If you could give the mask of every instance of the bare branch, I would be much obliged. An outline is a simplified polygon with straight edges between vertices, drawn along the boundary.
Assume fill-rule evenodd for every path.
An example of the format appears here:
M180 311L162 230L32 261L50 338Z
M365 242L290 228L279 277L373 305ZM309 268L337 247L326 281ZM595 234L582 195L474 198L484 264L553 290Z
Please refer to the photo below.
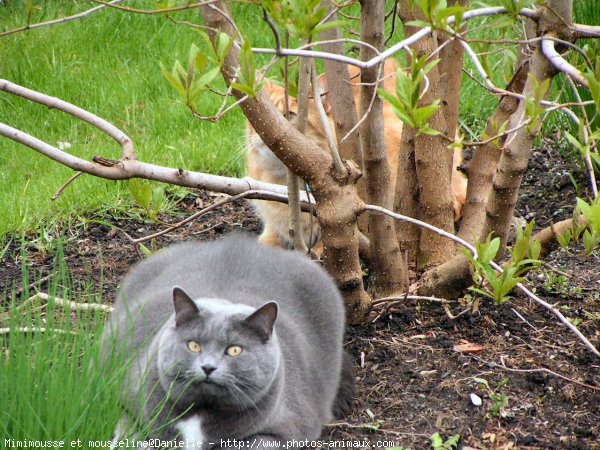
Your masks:
M600 26L594 26L582 24L573 23L571 28L577 38L600 38Z
M261 182L248 177L242 179L212 175L150 164L135 160L126 160L116 161L111 165L101 164L88 161L69 154L38 139L28 134L4 124L0 123L0 134L35 150L51 159L75 170L107 179L118 180L124 180L134 178L143 178L187 187L205 189L233 195L250 190L263 191L268 191L270 194L254 194L247 197L267 200L282 201L282 195L287 196L287 189L280 185ZM301 202L309 204L306 192L301 192Z
M80 13L70 16L44 22L32 24L28 24L22 27L3 32L0 33L0 37L3 37L20 32L63 23L88 17L90 15L100 10L113 5L123 2L125 0L114 0L107 3L90 9Z
M0 79L0 90L13 94L44 105L52 109L57 109L80 119L95 127L118 142L122 149L122 159L127 160L134 160L135 156L134 145L132 141L125 133L109 122L81 108L60 99L34 91L6 80Z
M218 0L209 0L199 1L195 3L189 2L187 5L170 8L167 8L155 10L146 10L127 7L117 5L112 2L107 2L100 0L90 0L93 2L106 6L132 13L148 15L164 14L174 12L186 10L199 8L216 2Z
M426 27L408 38L394 45L380 54L366 61L362 61L341 55L324 52L293 49L282 49L278 50L267 48L252 48L253 52L261 54L276 54L280 56L294 56L325 59L348 64L361 68L371 68L383 62L390 57L402 50L408 50L409 46L429 35L432 31L430 27ZM465 12L462 19L467 20L477 17L481 17L506 13L506 8L502 7L488 7ZM531 18L536 17L536 11L531 9L524 8L519 13L520 15ZM454 18L452 15L448 20L448 24L454 24Z
M348 175L347 170L342 161L335 140L331 126L323 105L321 94L316 74L316 69L313 64L311 71L311 80L313 88L313 96L316 108L320 118L326 138L335 169L338 174L345 178Z
M555 41L548 39L541 39L541 50L544 55L556 69L570 77L589 90L589 85L580 71L564 59L555 49Z

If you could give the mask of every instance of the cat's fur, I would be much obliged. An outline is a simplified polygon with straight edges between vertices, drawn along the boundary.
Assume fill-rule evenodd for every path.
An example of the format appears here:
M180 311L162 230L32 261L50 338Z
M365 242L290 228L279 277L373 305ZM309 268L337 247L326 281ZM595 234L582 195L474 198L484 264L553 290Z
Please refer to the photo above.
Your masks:
M287 173L284 165L262 141L249 123L247 123L246 138L248 176L261 181L285 185ZM287 205L276 202L256 200L254 205L264 224L263 232L259 240L267 245L284 247L289 245L288 218ZM386 148L392 176L391 189L395 193L395 182L398 166L401 137L403 123L395 114L391 105L384 101L383 110ZM460 219L466 198L467 179L457 168L462 162L461 151L456 149L454 155L451 184L454 198L453 208L455 221ZM327 141L314 103L311 99L309 103L307 128L305 134L327 152ZM320 238L318 226L314 218L311 223L308 213L304 213L301 220L303 235L309 247L318 243ZM283 87L268 82L264 88L278 109L284 113L285 93ZM387 61L384 68L384 89L389 92L395 92L395 63ZM354 84L353 90L356 104L358 105L359 91L359 70L353 66L349 72ZM289 97L289 109L293 114L297 111L296 99ZM319 81L326 91L324 76L320 76ZM332 118L329 114L332 131L334 129Z
M165 427L160 433L137 438L183 439L194 438L220 446L222 439L266 439L280 442L318 438L322 428L334 415L340 417L348 413L353 392L352 362L343 360L344 305L334 282L318 265L301 255L260 245L246 237L237 234L212 243L191 243L178 244L147 259L136 266L123 282L121 293L107 327L103 343L126 342L127 355L134 358L124 391L125 409L133 416L140 407L140 401L148 400L143 412L145 420L152 419L154 409L167 399L154 425ZM225 350L232 345L239 345L244 349L239 356L228 356ZM188 347L189 340L202 344L203 350L196 354ZM123 433L128 423L123 420L116 435Z

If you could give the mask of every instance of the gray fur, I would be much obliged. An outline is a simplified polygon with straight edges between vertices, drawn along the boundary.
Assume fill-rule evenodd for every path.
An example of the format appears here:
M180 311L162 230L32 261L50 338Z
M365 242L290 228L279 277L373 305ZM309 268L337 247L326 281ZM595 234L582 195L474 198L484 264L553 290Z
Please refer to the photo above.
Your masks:
M343 302L332 280L317 264L294 252L264 247L241 235L234 235L213 243L203 244L193 242L175 245L138 264L124 280L121 295L111 316L105 335L105 342L125 342L128 356L135 358L124 391L125 408L131 414L140 409L139 398L146 398L145 419L168 397L155 425L164 426L159 435L138 438L159 437L168 441L177 437L180 421L189 418L200 420L202 435L206 442L218 444L224 439L268 438L281 442L318 438L324 425L332 418L332 409L348 403L349 398L336 398L337 394L350 396L353 390L340 383L342 372L344 313ZM223 352L232 343L244 347L241 355L232 358ZM189 339L201 343L204 349L199 353L192 353L187 346ZM215 368L209 376L216 384L206 383L203 366ZM277 308L272 304L249 316L269 302L276 302ZM275 313L276 317L272 334L269 328ZM351 374L345 374L347 383L352 384ZM186 301L186 293L193 299L193 304Z

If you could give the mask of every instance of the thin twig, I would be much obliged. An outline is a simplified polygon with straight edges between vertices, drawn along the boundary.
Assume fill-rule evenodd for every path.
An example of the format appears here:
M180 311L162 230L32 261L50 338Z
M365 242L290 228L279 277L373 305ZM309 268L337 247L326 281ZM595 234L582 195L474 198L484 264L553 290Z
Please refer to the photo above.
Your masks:
M600 391L600 387L587 384L567 377L544 367L535 369L520 369L510 368L505 365L503 358L501 358L502 364L498 364L494 362L485 360L479 357L472 355L472 357L481 362L492 367L500 368L510 372L519 373L531 373L542 372L547 373L574 384L590 389L597 391Z
M80 176L83 175L83 172L78 171L63 184L59 189L51 198L52 202L59 198L63 191L73 182Z
M511 309L515 315L520 318L523 322L530 326L533 330L538 331L535 327L528 322L516 309L512 308Z
M454 303L449 300L441 298L430 296L407 295L402 297L396 296L388 297L384 297L377 299L373 300L371 303L373 306L384 303L400 303L406 300L422 301L426 301L447 304Z
M591 123L588 117L586 109L582 105L581 110L584 125L582 129L586 152L582 157L585 163L588 173L590 184L594 198L598 198L598 189L596 181L595 172L591 157L591 148L589 137L592 133L591 127ZM567 79L571 86L573 93L580 104L582 100L577 87L571 77L567 76Z
M135 239L126 234L127 238L134 244L139 244L158 237L173 231L195 220L209 212L226 204L242 198L256 195L265 194L273 195L271 192L258 190L249 190L227 198L211 205L197 212L185 219L163 230L144 237ZM287 197L282 195L281 197Z
M462 311L455 315L451 312L447 304L443 304L442 306L448 318L452 320L455 320L459 318L467 313L471 311L471 308L468 308Z

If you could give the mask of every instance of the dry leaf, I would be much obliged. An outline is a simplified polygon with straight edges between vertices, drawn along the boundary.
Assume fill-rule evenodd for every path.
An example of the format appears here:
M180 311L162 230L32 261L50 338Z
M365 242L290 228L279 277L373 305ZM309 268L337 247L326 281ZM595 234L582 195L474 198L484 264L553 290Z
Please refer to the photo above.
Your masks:
M479 354L483 352L484 348L484 347L480 345L467 342L459 344L458 344L453 347L453 350L457 352L475 354Z

